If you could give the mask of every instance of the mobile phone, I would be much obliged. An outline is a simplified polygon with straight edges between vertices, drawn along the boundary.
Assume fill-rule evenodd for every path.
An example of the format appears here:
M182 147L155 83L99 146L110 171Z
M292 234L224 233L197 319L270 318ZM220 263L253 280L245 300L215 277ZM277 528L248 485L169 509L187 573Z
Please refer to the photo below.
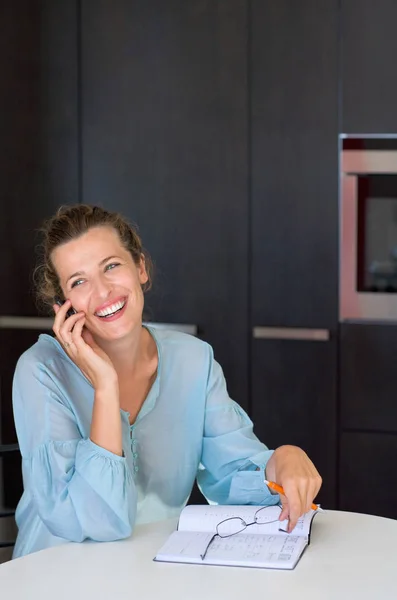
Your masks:
M66 318L68 318L77 312L72 306L67 312L66 314ZM55 297L55 303L61 307L64 303L66 301L62 301L58 296L56 299Z

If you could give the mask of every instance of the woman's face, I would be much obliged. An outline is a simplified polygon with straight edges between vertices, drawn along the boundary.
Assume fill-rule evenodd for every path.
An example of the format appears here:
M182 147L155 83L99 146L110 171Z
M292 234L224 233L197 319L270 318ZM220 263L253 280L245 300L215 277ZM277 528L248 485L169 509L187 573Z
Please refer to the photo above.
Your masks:
M53 250L52 258L65 298L71 300L73 308L86 314L86 326L94 336L106 340L118 339L129 334L137 325L141 326L144 301L141 285L147 282L148 278L143 261L137 266L131 255L122 245L116 231L110 227L97 227L89 230L86 234Z

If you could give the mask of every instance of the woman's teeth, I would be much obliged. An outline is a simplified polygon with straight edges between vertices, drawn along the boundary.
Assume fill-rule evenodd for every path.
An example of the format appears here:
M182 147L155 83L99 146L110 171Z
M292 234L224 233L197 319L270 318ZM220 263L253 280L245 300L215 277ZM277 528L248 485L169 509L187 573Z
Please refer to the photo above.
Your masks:
M125 301L120 301L116 303L96 313L95 312L96 316L103 317L107 317L112 315L120 310L124 307L125 303Z

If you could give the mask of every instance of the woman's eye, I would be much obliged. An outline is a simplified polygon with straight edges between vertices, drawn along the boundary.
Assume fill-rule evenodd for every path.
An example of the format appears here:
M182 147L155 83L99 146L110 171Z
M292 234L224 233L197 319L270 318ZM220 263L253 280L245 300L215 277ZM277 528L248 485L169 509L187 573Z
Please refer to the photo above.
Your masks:
M83 282L83 280L81 279L79 280L77 280L72 283L71 288L73 288L77 286L82 284Z
M112 264L108 264L105 268L106 271L114 268L117 266L119 266L119 263L110 263Z

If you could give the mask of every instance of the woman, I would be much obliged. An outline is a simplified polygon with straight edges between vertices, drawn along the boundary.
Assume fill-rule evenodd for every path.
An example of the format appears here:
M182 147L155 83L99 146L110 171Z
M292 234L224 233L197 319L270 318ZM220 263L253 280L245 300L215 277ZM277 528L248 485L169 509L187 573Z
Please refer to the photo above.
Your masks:
M281 498L270 493L264 482L265 477L283 485L286 494L280 519L289 518L289 528L293 528L299 516L308 510L321 485L321 478L305 453L297 447L284 446L270 452L253 434L251 421L240 407L228 397L223 373L207 343L181 333L157 330L142 323L144 292L150 285L150 263L136 232L121 216L98 207L78 205L61 208L44 227L43 258L37 270L39 297L56 312L53 329L56 337L44 335L19 358L14 378L13 399L15 421L23 462L24 492L15 514L19 531L14 553L16 557L70 540L78 542L88 539L99 541L116 540L131 536L134 524L177 516L189 498L195 479L209 501L224 504L277 504Z

